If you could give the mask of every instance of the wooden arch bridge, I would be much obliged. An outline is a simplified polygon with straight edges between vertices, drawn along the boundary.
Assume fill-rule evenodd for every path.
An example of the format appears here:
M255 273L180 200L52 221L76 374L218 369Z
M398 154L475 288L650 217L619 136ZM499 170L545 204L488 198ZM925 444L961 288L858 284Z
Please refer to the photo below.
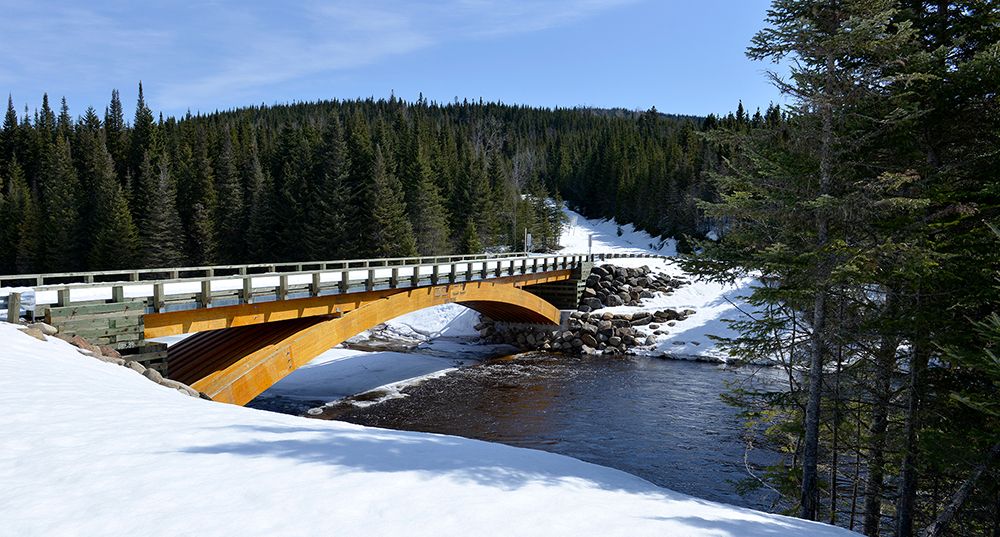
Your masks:
M245 404L298 367L350 337L400 315L441 304L459 303L498 321L560 324L560 309L575 309L594 258L629 257L654 257L646 254L538 255L511 254L328 261L304 263L260 264L0 276L0 287L13 291L0 299L0 309L8 309L8 320L15 320L19 312L47 321L66 335L79 335L94 343L112 346L128 357L158 368L165 376L188 384L217 401ZM148 340L184 334L194 334L170 346Z

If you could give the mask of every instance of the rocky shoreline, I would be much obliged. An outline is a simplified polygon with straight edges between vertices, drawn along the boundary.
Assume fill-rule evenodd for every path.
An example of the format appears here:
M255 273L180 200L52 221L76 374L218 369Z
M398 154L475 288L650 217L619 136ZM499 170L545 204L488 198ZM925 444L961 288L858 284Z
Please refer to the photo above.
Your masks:
M541 325L502 323L483 317L476 327L484 341L512 345L526 351L543 351L582 355L614 355L633 354L633 349L650 349L656 344L658 336L668 333L669 328L696 312L689 309L679 311L672 309L626 313L600 312L604 307L627 306L641 306L642 299L652 298L658 293L670 294L676 289L688 284L686 280L655 274L647 267L631 268L607 264L594 267L583 291L578 310L571 313L565 327L554 329Z
M657 292L663 293L669 296L674 290L688 284L687 280L654 274L648 266L633 268L605 264L593 267L583 290L578 310L582 312L591 312L605 307L628 306L641 306L641 299L654 297Z

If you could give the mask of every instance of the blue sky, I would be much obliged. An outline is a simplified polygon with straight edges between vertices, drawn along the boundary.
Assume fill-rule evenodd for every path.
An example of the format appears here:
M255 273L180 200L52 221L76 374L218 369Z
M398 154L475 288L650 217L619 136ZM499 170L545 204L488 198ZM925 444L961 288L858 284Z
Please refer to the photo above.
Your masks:
M395 95L412 101L422 92L429 100L482 99L539 106L588 106L645 109L655 105L662 112L701 114L730 112L741 98L749 109L781 101L763 74L772 66L747 60L743 53L752 35L762 26L768 0L339 0L291 2L211 1L200 2L103 0L54 2L0 0L3 21L0 33L0 91L12 94L18 110L37 108L45 91L55 103L64 95L75 117L91 105L103 112L113 88L119 89L130 120L140 79L152 110L178 116L188 110L205 112L252 104Z

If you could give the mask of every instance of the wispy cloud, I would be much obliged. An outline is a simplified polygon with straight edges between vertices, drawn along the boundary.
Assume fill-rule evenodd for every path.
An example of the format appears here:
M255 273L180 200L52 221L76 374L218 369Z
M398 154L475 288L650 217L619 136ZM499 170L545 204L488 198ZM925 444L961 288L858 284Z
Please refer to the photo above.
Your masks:
M116 1L81 3L11 2L0 0L0 11L4 12L4 31L0 33L0 49L7 51L5 63L0 70L0 83L14 86L31 79L68 84L85 84L107 88L110 81L154 80L155 104L165 109L205 108L209 103L242 102L270 87L315 76L343 72L444 43L489 39L566 25L639 0L384 0L310 1L294 6L224 0L188 5Z
M163 106L176 108L192 102L203 102L221 94L248 93L254 89L312 75L367 65L390 55L410 52L432 44L433 40L413 26L409 19L394 12L371 6L357 6L352 8L312 6L296 15L297 21L292 25L276 25L262 17L245 19L239 28L229 31L245 33L249 38L237 49L219 57L209 71L189 80L170 83L163 87Z

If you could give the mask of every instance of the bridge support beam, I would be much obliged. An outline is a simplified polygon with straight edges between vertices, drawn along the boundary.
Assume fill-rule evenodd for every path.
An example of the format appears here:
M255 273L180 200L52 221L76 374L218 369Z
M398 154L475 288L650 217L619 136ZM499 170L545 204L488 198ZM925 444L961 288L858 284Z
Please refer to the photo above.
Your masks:
M489 280L406 290L372 298L341 314L328 314L201 332L169 348L169 364L170 378L183 382L219 401L243 405L248 402L289 373L332 347L365 330L404 314L440 304L457 303L478 311L494 320L551 324L560 324L560 309L510 282Z

